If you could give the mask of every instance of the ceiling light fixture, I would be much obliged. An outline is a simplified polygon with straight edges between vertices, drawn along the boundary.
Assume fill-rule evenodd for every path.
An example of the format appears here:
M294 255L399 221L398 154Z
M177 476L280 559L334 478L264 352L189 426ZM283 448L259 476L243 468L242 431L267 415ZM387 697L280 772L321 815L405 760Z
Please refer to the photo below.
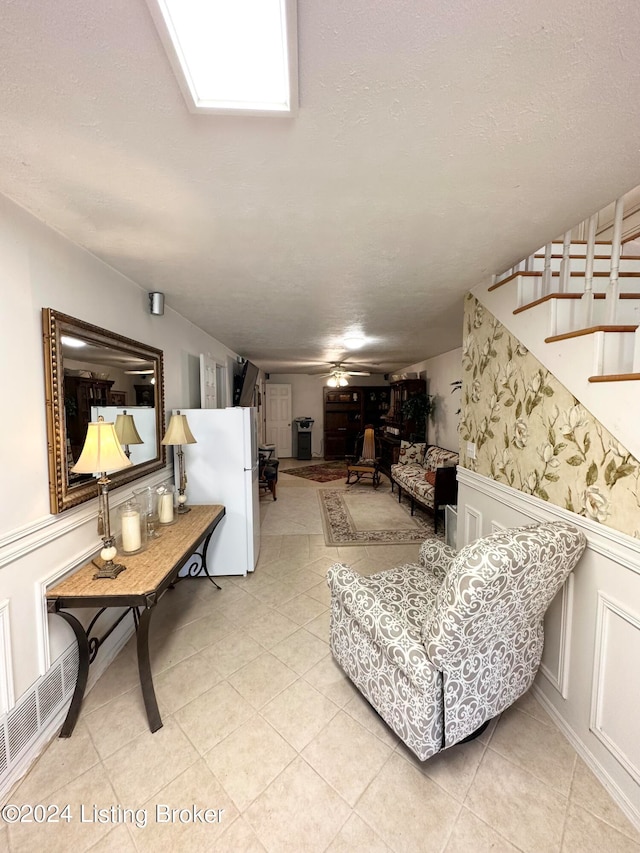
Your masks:
M348 381L345 374L339 371L335 371L330 377L327 382L328 387L343 387L348 386Z
M352 333L347 335L343 338L343 342L344 346L348 349L357 349L362 347L366 342L366 337L359 333Z
M148 6L190 110L194 112L264 115L292 115L297 107L297 21L296 0L207 0L147 0Z

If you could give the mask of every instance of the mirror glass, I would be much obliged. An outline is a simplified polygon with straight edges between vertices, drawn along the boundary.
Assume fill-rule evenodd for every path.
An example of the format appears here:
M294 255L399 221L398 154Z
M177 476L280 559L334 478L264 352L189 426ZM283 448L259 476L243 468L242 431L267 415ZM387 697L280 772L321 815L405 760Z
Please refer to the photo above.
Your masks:
M133 424L136 431L121 433L121 442L132 463L131 467L108 473L114 488L165 466L165 449L161 444L164 408L162 351L46 308L43 312L43 323L51 512L57 513L96 496L96 478L86 474L76 474L71 470L82 451L88 424L102 415L107 422ZM133 418L119 418L126 414Z

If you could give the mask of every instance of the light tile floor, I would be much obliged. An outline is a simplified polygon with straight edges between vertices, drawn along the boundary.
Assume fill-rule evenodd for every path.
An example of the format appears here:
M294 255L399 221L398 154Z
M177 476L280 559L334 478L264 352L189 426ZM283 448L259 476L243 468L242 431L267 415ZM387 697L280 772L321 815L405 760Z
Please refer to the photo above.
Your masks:
M263 540L258 568L249 578L222 579L220 593L206 580L184 581L162 599L152 625L152 656L155 684L165 726L153 735L148 730L137 679L134 646L129 643L87 697L73 738L53 741L11 796L12 803L70 805L70 823L0 826L0 850L21 851L225 851L329 851L333 853L500 851L584 853L591 851L640 852L640 837L531 694L524 697L475 741L451 749L420 764L349 683L331 657L327 643L329 593L323 576L337 558L368 574L417 557L418 546L325 547L315 483L286 475L286 461L279 476L277 503L266 494L261 500ZM193 807L210 810L207 824L193 817ZM107 812L103 823L92 807L131 810ZM186 809L169 821L167 809Z

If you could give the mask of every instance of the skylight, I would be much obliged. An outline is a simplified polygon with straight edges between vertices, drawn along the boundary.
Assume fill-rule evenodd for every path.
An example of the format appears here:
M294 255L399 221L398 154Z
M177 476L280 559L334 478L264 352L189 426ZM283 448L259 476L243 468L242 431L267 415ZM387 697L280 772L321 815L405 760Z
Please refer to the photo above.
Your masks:
M146 0L190 108L193 112L240 113L260 115L292 115L297 106L297 59L296 0L164 0Z

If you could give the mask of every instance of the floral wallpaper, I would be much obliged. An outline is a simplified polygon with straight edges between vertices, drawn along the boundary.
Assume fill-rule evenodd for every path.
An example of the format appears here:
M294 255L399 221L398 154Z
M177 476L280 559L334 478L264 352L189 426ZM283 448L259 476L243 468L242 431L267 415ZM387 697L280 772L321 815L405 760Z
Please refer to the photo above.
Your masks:
M462 356L463 380L460 422L461 451L460 464L469 469L636 537L640 538L640 464L528 351L469 293L465 301L464 338ZM466 441L476 442L476 459L472 460L466 454Z

